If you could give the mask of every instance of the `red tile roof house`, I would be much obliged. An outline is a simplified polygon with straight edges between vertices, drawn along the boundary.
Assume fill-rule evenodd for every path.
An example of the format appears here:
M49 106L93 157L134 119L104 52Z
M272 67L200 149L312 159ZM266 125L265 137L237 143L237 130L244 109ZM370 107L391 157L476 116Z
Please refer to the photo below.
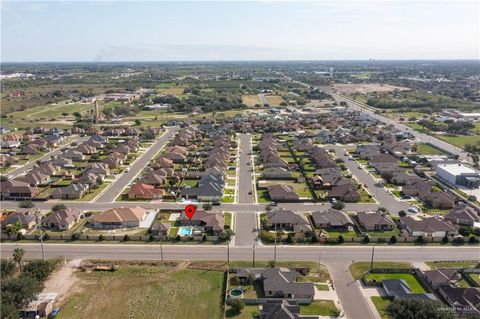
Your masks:
M333 198L344 201L345 202L356 202L360 201L361 197L360 193L359 193L357 188L354 184L350 183L348 184L338 185L333 187L332 189L328 191L328 194L329 198Z
M149 200L156 199L160 199L164 197L165 191L164 189L156 188L152 185L147 184L143 183L136 183L131 186L129 191L128 192L128 198L131 199L145 199Z
M91 218L90 223L91 227L97 229L105 229L126 228L139 227L140 223L145 219L147 215L147 211L138 206L131 208L113 208L105 211Z
M14 200L23 199L32 199L37 195L38 191L37 187L32 187L27 183L22 181L15 180L6 181L1 183L1 199L10 199Z

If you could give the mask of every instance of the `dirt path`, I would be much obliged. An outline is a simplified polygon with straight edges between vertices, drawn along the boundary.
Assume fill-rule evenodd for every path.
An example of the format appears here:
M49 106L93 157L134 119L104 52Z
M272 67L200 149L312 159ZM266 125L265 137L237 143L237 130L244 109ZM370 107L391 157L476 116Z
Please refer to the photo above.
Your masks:
M68 295L69 292L78 280L74 273L79 265L80 265L81 259L75 259L66 263L62 262L58 269L53 273L51 275L45 283L44 292L57 293L59 302L63 302Z

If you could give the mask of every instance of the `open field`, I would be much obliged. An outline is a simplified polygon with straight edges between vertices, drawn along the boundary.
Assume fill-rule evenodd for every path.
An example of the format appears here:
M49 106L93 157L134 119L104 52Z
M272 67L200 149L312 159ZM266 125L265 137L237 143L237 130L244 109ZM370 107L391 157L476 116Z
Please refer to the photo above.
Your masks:
M259 95L243 95L242 98L242 102L249 107L253 107L256 105L261 105L261 102L258 96Z
M390 85L388 84L375 84L333 84L334 88L339 91L346 94L350 94L357 93L364 94L372 92L389 92L397 90L400 91L409 90L408 88Z
M202 270L184 269L180 266L172 267L159 265L153 266L134 265L130 266L121 266L117 272L106 272L76 273L79 281L74 293L69 297L61 308L58 318L128 318L156 318L161 314L161 318L189 318L210 319L223 317L222 302L223 272Z
M436 137L444 141L460 148L464 148L466 144L470 144L479 143L480 141L480 136L478 135L471 135L467 136L459 135L436 135Z
M421 143L423 144L418 144L416 145L418 154L427 155L446 155L446 153L439 149L430 145L431 144L425 144Z
M444 261L426 262L426 263L429 267L433 269L442 268L472 268L479 267L480 265L479 261L475 261L471 260L473 261Z
M277 106L284 101L282 97L278 95L266 95L265 97L268 102L271 106Z
M349 268L352 275L356 280L360 279L366 271L367 272L370 268L370 262L359 262L352 264ZM373 268L411 268L412 266L410 263L406 262L374 262L373 264Z

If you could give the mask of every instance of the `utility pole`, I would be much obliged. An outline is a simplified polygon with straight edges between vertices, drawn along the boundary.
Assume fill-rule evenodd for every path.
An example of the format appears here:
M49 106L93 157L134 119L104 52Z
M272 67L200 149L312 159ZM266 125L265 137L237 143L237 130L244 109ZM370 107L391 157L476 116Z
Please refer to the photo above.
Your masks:
M277 216L276 212L274 216L275 222L274 220L275 224L275 229L274 246L274 265L276 265L276 260L277 244Z
M374 254L375 246L374 244L372 247L371 262L370 269L374 269L373 268Z
M252 247L252 268L255 268L255 244L253 244Z
M160 248L161 258L162 264L164 262L163 251L163 246L164 245L160 244Z
M227 264L229 264L230 260L230 253L229 248L230 244L228 242L227 244Z
M321 252L319 252L318 262L318 266L317 273L320 274L321 260Z
M44 248L43 239L44 233L43 235L43 230L41 225L41 223L39 228L40 230L40 239L42 255L44 261L46 261L46 257Z

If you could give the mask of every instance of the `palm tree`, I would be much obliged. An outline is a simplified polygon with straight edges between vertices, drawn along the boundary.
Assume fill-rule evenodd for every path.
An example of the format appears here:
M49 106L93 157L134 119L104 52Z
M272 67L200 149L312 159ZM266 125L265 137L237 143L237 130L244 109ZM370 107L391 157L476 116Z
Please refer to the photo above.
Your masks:
M22 258L23 258L25 254L25 250L22 248L15 248L12 253L13 258L16 264L17 263L18 265L21 273L22 269L21 264Z

